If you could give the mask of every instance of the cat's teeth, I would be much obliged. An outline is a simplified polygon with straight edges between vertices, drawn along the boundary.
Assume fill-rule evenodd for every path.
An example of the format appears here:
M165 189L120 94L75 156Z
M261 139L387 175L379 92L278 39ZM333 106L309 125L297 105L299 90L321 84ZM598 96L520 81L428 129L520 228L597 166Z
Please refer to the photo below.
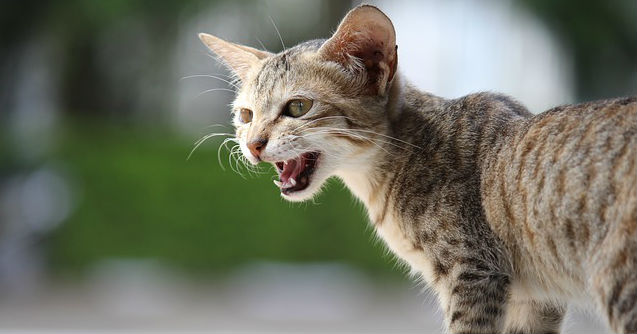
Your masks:
M297 183L296 179L290 178L285 183L280 181L281 180L273 180L273 183L280 188L283 189L294 187Z

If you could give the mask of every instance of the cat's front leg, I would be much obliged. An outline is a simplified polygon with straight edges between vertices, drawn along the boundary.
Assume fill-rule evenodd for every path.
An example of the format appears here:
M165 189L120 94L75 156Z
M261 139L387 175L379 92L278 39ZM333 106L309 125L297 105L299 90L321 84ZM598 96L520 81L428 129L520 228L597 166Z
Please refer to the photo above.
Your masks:
M445 310L445 322L450 333L501 333L503 328L505 309L509 294L510 279L508 275L496 272L488 272L463 268L455 273L447 282L447 290L443 293L446 297L442 298Z
M505 319L504 333L519 334L556 334L560 332L560 327L566 311L566 307L561 304L543 301L527 300L513 300L508 303Z

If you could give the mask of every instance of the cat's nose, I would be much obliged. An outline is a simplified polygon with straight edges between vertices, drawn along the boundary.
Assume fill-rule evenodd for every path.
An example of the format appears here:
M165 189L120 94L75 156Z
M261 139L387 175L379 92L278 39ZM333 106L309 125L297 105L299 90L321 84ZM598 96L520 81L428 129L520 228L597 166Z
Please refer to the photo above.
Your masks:
M247 144L247 146L251 153L258 159L260 159L260 155L263 149L266 147L268 140L263 138L259 138L259 139L254 140Z

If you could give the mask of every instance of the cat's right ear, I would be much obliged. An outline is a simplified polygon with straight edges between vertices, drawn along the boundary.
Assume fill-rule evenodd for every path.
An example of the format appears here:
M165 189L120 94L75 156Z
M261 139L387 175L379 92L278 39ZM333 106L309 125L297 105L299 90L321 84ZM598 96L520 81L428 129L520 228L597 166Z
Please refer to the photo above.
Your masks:
M365 91L370 94L384 95L395 74L397 67L397 50L395 32L392 22L382 11L372 5L362 5L350 11L340 24L334 35L321 46L319 52L324 59L339 63L355 75L360 75L364 70L365 86Z
M219 57L219 59L235 73L240 80L244 81L249 70L254 66L259 63L260 60L271 56L271 53L263 51L253 48L225 41L217 37L204 33L200 33L199 37L204 44Z

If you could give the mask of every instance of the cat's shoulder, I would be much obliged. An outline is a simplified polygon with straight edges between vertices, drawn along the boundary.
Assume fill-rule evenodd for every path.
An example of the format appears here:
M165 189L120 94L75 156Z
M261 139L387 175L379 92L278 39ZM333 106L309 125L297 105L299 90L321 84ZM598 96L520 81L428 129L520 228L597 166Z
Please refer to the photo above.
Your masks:
M465 113L473 114L477 113L482 115L495 117L510 116L517 118L527 118L533 115L524 105L512 97L501 93L486 91L488 92L479 92L466 95L456 99L448 100L447 108L460 110Z

